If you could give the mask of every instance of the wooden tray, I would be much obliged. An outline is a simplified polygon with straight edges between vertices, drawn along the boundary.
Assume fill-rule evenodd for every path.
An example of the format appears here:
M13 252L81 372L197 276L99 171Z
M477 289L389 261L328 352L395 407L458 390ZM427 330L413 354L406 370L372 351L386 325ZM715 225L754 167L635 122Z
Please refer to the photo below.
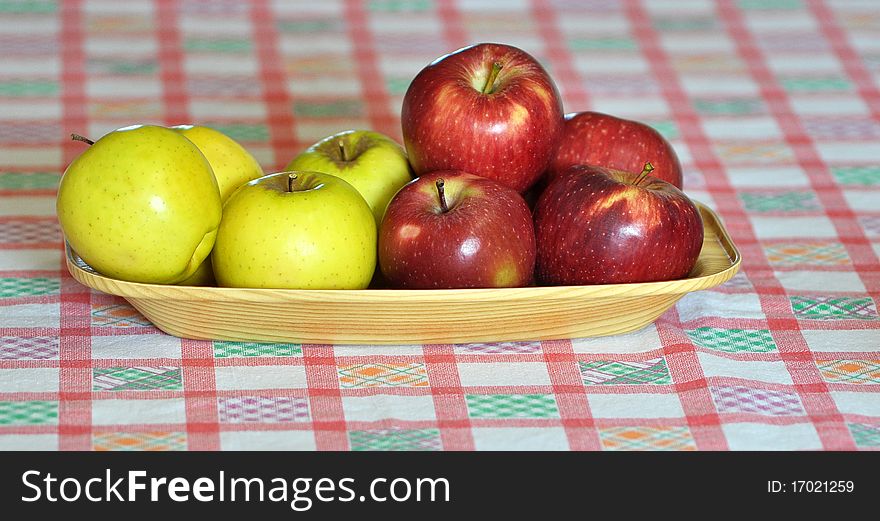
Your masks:
M739 269L740 255L716 214L698 202L706 233L698 263L687 279L660 282L606 285L491 289L413 290L376 289L358 290L284 290L173 286L125 282L101 276L67 247L67 265L72 276L82 284L106 293L123 297L161 330L179 337L197 339L338 344L382 344L453 343L536 340L611 335L639 329L651 323L687 293L716 286L730 279Z

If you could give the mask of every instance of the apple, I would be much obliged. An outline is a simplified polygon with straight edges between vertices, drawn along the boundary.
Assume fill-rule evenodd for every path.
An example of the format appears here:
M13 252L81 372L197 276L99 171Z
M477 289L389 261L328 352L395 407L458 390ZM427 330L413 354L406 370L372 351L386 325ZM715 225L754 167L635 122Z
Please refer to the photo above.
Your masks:
M489 179L464 172L447 170L428 173L404 186L390 202L379 230L379 265L387 283L398 288L468 288L513 287L528 285L532 281L535 258L535 238L529 208L518 192Z
M537 248L536 275L539 282L546 285L606 284L671 280L686 277L697 261L703 242L703 227L699 210L685 194L668 182L649 176L651 165L647 164L640 175L599 166L575 165L560 174L550 182L536 204L534 215Z
M221 196L221 201L225 202L232 193L243 184L264 175L262 168L255 158L243 147L236 141L217 130L206 126L184 125L170 127L181 134L194 143L207 159L217 180Z
M221 203L218 185L206 158L193 143L177 132L159 126L137 125L112 131L95 142L79 136L73 138L92 144L68 166L61 179L57 197L57 215L66 239L85 262L106 276L134 282L173 284L190 277L209 254L214 243L221 216Z
M236 141L217 130L206 126L186 125L177 125L169 128L180 133L195 144L207 159L212 169L220 190L221 202L225 202L228 198L240 185L264 175L262 168L255 158L242 146ZM192 275L177 284L191 286L210 286L215 284L209 255L203 263Z
M286 170L297 170L322 172L341 177L357 189L370 206L378 226L381 221L387 204L398 190L412 179L412 173L403 147L389 137L377 132L364 130L347 130L322 139L298 155L287 165Z
M369 284L376 267L376 224L369 206L357 190L341 178L319 172L281 172L264 176L239 187L226 202L212 255L213 268L218 285L233 287L307 289L365 289Z
M213 273L213 269L210 256L209 254L195 271L195 272L185 279L174 284L184 286L216 286L216 281Z
M562 131L563 119L562 104L555 84L543 67L529 54L515 47L492 43L481 43L461 49L439 58L420 71L412 81L404 97L401 116L403 138L407 154L417 176L431 171L455 169L490 178L523 193L540 177L549 163Z
M655 168L650 175L668 182L682 190L682 169L678 158L672 146L658 131L643 123L596 112L580 112L567 114L558 147L548 169L548 182L557 174L576 164L591 164L629 172L636 174L641 171L644 164L649 161Z

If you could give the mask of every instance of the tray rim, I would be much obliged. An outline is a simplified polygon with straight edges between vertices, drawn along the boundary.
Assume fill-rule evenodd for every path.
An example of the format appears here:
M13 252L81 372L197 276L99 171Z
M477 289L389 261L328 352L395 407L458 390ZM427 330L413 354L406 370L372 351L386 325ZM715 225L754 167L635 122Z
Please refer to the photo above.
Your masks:
M438 302L453 303L457 301L484 300L564 300L579 298L629 297L668 294L684 294L716 286L732 278L740 268L742 257L716 212L704 204L693 200L704 218L703 227L708 227L704 217L710 217L715 223L713 230L730 261L729 266L721 271L696 277L654 282L568 286L533 286L510 288L415 289L374 288L358 290L332 289L289 289L239 288L204 286L185 286L131 282L112 278L82 268L77 262L78 256L65 239L65 258L68 271L79 282L98 291L125 298L165 300L270 303L298 300L320 302L339 300L347 301L379 299L400 299L410 302Z

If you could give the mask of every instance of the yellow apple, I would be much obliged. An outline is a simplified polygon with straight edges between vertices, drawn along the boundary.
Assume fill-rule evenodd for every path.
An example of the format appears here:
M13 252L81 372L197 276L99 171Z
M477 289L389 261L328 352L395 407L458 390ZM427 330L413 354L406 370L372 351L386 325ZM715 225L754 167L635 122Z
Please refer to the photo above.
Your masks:
M110 277L136 282L173 284L190 277L209 254L214 243L221 216L221 203L218 185L206 158L193 143L176 132L159 126L137 125L112 131L93 144L70 164L62 177L57 196L57 214L64 234L73 249L90 265L99 272Z
M184 286L214 286L216 283L213 271L210 254L208 255L192 275L181 281L176 283L177 285Z
M255 158L238 142L217 130L206 126L184 125L179 125L170 128L180 133L195 144L206 158L211 166L220 190L221 202L225 202L228 198L238 187L247 182L260 177L264 174L261 167ZM179 283L180 285L203 286L209 286L215 283L209 256L192 276Z
M375 271L377 252L377 230L372 212L362 196L346 181L328 174L313 172L283 172L267 175L241 186L226 202L212 257L215 277L220 286L264 288L315 289L362 289L368 286Z
M242 146L238 142L219 131L209 127L189 125L178 125L170 128L180 133L195 144L206 158L211 166L220 190L221 201L225 202L235 189L247 182L264 175L261 167L255 158Z
M370 206L378 226L381 221L388 203L397 191L412 179L412 173L403 147L389 137L377 132L362 130L348 130L325 138L311 146L292 160L285 169L323 172L342 178L356 188Z

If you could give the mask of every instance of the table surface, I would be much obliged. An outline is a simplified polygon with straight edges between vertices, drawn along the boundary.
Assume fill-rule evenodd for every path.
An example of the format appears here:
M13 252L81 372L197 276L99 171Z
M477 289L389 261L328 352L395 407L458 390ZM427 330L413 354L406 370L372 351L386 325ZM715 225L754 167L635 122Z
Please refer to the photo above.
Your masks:
M682 1L538 0L501 1L380 0L340 2L0 1L0 348L0 449L86 450L324 449L335 450L580 450L661 449L876 450L880 445L880 89L880 11L873 0L838 2L807 0ZM403 94L414 74L439 55L480 40L516 44L539 58L556 79L567 112L591 109L648 122L670 139L684 164L686 192L718 211L743 255L742 272L721 287L688 295L654 324L634 333L607 338L454 345L373 346L266 344L183 340L161 333L123 300L83 288L66 273L54 203L59 174L84 146L65 138L72 132L95 136L134 123L213 125L243 143L269 171L281 168L301 149L325 136L347 128L372 128L400 139L399 114Z

